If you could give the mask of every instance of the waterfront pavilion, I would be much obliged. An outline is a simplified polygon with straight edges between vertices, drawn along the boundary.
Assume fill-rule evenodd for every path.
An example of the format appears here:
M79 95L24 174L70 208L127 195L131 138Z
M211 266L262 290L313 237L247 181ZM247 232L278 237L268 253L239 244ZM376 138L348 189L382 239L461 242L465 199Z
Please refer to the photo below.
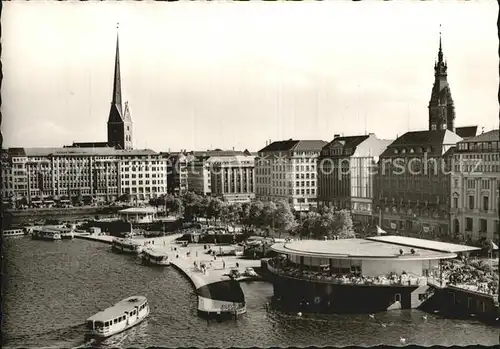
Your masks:
M153 207L134 207L121 210L118 213L121 219L124 221L132 223L152 223L156 218L156 209Z
M456 258L459 253L465 253L479 249L475 247L400 236L378 236L361 239L319 240L303 240L274 244L271 249L282 255L283 265L301 270L305 272L317 272L324 276L329 277L343 275L354 275L373 278L384 276L405 274L417 278L433 276L438 277L441 273L441 260ZM274 265L270 265L270 271L281 272Z

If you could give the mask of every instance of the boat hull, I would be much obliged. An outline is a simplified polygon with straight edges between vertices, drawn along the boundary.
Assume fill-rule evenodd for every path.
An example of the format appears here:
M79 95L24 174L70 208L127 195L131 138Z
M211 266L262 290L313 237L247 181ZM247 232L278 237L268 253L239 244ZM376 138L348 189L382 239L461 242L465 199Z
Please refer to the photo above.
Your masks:
M122 246L117 246L113 245L112 248L112 250L118 253L129 254L138 254L142 251L134 249Z
M323 283L310 280L293 279L274 275L271 278L274 290L273 307L285 311L312 313L375 313L389 310L418 308L433 295L429 286L383 285L367 285Z
M155 266L169 266L170 264L170 262L169 261L161 262L156 261L149 258L145 256L142 256L142 262L144 265Z
M32 235L32 239L35 240L53 241L57 241L61 240L61 238L45 236Z
M93 338L100 339L102 340L118 334L130 329L140 324L145 321L148 317L150 313L148 310L148 313L143 317L133 323L115 331L109 332L104 334L98 333L87 333L85 334L85 338Z

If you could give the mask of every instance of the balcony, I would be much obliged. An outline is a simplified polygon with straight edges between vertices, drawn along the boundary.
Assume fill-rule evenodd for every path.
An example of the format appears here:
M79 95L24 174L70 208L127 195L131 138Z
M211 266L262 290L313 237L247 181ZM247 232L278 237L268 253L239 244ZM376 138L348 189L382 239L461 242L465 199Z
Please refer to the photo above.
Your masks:
M290 265L280 265L280 261L270 259L268 262L268 270L273 274L292 279L309 281L313 282L342 285L361 286L379 286L386 287L390 286L397 287L408 287L423 286L427 285L427 278L422 276L416 276L407 274L403 275L399 275L393 274L388 276L384 275L381 275L377 277L370 277L361 275L347 274L338 274L340 275L331 274L326 271L319 271L303 270Z

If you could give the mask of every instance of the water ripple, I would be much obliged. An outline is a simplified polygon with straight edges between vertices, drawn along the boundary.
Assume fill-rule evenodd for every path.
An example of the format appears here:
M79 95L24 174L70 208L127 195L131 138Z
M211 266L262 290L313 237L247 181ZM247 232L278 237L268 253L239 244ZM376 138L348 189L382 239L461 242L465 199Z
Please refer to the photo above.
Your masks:
M382 344L399 346L400 337L407 337L407 344L417 344L422 346L441 345L498 345L497 332L492 328L473 320L449 320L430 314L425 321L420 311L395 311L378 314L374 320L365 315L298 315L266 311L264 305L272 296L272 286L263 282L242 283L242 288L246 296L248 312L239 321L209 322L198 317L196 308L197 300L191 284L173 268L153 268L142 266L135 258L111 253L109 246L84 240L62 241L54 243L21 238L4 240L7 281L5 285L3 343L5 347L66 347L70 348L99 347L106 348L160 346L230 347L313 346L371 346ZM84 342L84 322L86 318L124 298L134 294L144 294L151 303L151 315L146 321L130 330L101 342Z

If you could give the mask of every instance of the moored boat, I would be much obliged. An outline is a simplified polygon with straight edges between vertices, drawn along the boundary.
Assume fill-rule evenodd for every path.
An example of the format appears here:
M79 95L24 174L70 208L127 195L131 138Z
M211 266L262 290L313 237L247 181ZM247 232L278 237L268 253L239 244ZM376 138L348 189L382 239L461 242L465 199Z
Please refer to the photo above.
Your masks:
M115 238L112 242L112 250L122 253L129 253L138 254L142 252L142 244L129 238Z
M26 234L25 233L23 230L24 229L6 229L8 230L3 230L2 233L4 237L22 236Z
M150 313L149 305L145 296L133 296L125 299L87 319L86 324L86 335L91 337L106 338L119 333L141 323Z
M47 240L52 241L61 240L61 235L58 231L47 229L42 229L40 230L33 230L32 237L32 239L37 240Z
M171 264L170 263L167 253L163 252L157 251L151 248L149 248L142 251L142 260L144 264L155 265L159 265L163 266Z

